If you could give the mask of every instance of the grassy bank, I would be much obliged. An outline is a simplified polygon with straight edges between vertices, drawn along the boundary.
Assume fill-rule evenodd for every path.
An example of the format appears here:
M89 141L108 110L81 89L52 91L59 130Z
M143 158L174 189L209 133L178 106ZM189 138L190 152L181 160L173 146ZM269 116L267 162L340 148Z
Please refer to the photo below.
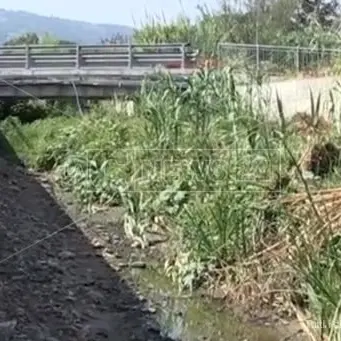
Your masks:
M23 125L8 119L2 123L2 130L16 150L32 168L54 173L58 182L86 207L97 205L123 205L126 211L124 227L127 234L142 247L147 247L156 236L168 240L165 258L165 271L183 289L192 289L199 285L210 291L218 286L230 300L253 306L274 308L278 312L312 318L306 324L317 340L322 332L333 340L340 339L338 326L341 265L338 255L340 249L337 234L337 216L330 192L314 193L324 188L335 187L340 180L336 173L311 185L304 180L298 161L309 144L307 136L318 136L318 132L299 132L285 122L279 100L279 124L267 121L267 103L252 101L251 90L255 91L255 86L250 86L250 94L243 97L236 90L233 74L227 70L219 74L204 70L191 78L189 89L181 93L168 78L152 92L142 91L133 111L111 105L98 105L86 116L63 116L46 119ZM312 115L319 112L318 97L312 104ZM328 137L333 140L334 133L331 127ZM327 138L327 126L322 134Z

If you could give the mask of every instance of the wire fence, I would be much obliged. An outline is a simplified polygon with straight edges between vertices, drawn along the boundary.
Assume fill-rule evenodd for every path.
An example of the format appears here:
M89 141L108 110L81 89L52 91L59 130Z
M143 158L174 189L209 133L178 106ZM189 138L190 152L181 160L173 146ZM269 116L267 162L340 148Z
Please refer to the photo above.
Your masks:
M251 71L260 71L270 75L297 74L306 73L314 75L321 74L329 74L341 72L341 50L337 49L322 49L301 47L262 45L219 43L219 57L220 61L223 66L232 65L239 66Z

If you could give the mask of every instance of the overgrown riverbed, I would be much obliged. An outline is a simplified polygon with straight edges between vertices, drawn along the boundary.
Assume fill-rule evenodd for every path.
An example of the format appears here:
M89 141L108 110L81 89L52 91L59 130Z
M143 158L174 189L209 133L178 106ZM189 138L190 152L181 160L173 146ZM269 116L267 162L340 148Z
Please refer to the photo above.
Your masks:
M269 310L286 319L306 318L322 328L324 333L335 332L333 318L338 315L339 289L339 266L335 206L330 192L319 193L321 189L333 187L337 197L340 178L336 173L317 183L302 176L299 160L304 152L321 132L315 131L317 120L307 126L305 133L286 124L283 114L282 103L278 101L279 123L268 122L268 105L260 100L255 103L251 92L242 95L237 92L232 72L212 73L204 69L200 74L191 77L189 90L181 93L168 78L152 91L142 91L130 115L110 105L93 107L88 115L45 119L28 125L12 124L10 119L1 124L4 133L15 149L33 169L51 172L56 182L86 209L120 206L124 209L123 230L133 247L147 250L157 245L166 274L179 290L200 290L209 293L218 288L224 300L251 311ZM335 127L327 124L323 127L323 139L337 142ZM315 118L321 111L318 96L312 103L311 115ZM307 328L317 339L321 330L308 324ZM326 202L332 215L321 208L321 203Z
M155 329L161 328L161 333L173 340L190 341L204 340L215 341L235 340L264 341L300 341L306 339L302 330L297 323L286 323L286 321L274 318L274 314L263 319L260 315L252 320L244 314L237 315L219 299L213 300L199 293L193 294L186 292L180 293L174 284L165 275L158 259L159 253L153 249L142 250L131 245L131 240L126 238L121 228L123 221L124 210L120 208L112 208L104 211L100 210L90 215L81 211L81 207L74 204L70 194L64 193L51 182L57 199L75 221L85 217L84 224L80 225L88 238L102 254L110 266L117 271L132 285L140 300L145 303L146 309L156 317L157 323Z

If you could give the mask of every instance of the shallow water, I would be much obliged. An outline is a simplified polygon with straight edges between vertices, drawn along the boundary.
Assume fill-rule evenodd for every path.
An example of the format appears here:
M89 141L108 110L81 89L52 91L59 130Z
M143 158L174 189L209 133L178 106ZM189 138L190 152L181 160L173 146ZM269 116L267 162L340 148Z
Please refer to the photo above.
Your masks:
M161 269L159 269L148 261L148 267L145 269L135 268L122 270L122 275L125 275L129 281L133 281L141 296L141 300L144 297L152 303L152 308L156 310L156 317L163 333L174 340L189 341L297 341L304 341L303 335L297 335L297 326L279 326L273 327L251 323L246 323L239 319L224 307L222 303L206 299L198 295L179 295L177 289L171 281L166 277ZM101 212L92 216L91 221L93 225L92 232L99 223L99 226L107 226L108 221L115 226L114 222L119 219L120 215L116 209L109 212ZM71 216L77 216L69 207L68 211ZM68 197L64 194L64 199ZM139 259L138 255L135 259ZM108 262L111 262L109 257Z
M197 296L179 296L177 292L168 279L158 271L154 269L146 270L134 270L132 274L133 280L137 286L141 294L149 299L156 310L157 319L161 326L163 333L175 340L188 341L198 341L202 340L213 341L248 341L264 341L303 340L302 335L297 335L297 331L290 327L280 327L276 328L268 326L255 325L243 322L224 309L221 303L214 302Z

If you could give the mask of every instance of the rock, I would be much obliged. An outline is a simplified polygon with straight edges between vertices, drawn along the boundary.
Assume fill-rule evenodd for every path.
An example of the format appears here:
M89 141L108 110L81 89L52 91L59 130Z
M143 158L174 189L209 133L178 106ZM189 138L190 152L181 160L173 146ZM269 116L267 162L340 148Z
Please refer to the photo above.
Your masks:
M147 330L150 332L157 333L155 334L160 334L161 332L160 328L156 322L154 321L147 321L146 326L147 324Z
M69 291L67 296L66 297L67 300L73 302L76 300L74 293L75 292Z
M146 298L142 295L140 294L136 297L138 297L139 301L144 302L146 301Z
M101 301L105 299L105 298L101 292L100 291L92 290L88 292L89 298L90 296L92 300L97 304L101 302Z
M4 341L8 341L11 340L12 335L17 324L17 321L15 320L8 320L10 321L6 321L0 322L0 340Z
M104 248L106 249L102 252L105 254L111 257L115 257L115 253L113 249L111 248Z
M16 312L16 316L19 317L25 317L26 313L24 309L20 307L17 307Z
M152 314L155 314L156 313L156 309L155 308L151 306L149 306L142 308L141 311L144 312Z
M141 249L142 247L141 242L137 241L134 241L131 245L132 248L137 248Z
M149 313L154 314L156 313L156 309L153 307L149 307L148 310Z
M105 246L103 242L103 241L100 240L96 238L94 238L91 242L91 243L93 246L93 247L97 249L102 248Z
M128 263L118 263L117 265L119 269L127 268L129 265Z
M88 339L98 339L98 337L104 337L108 338L110 334L110 327L106 321L96 320L98 321L93 321L83 327L83 335Z
M64 271L64 270L63 266L59 263L57 259L49 258L46 262L47 266L53 269L59 273L63 273Z
M75 257L75 253L72 252L67 250L65 250L61 252L58 255L58 257L64 260L70 259L74 259Z
M120 238L117 234L113 234L111 237L112 240L115 241L119 241L120 239Z
M135 268L144 269L147 267L146 263L142 261L134 261L136 262L132 262L130 265L131 268Z
M122 269L123 268L127 268L129 267L135 269L145 269L147 265L146 264L145 262L139 261L133 261L135 262L128 263L124 262L120 263L119 262L117 266Z
M113 244L111 245L116 245L120 243L120 237L118 235L114 234L108 237L110 237L109 243Z
M15 320L8 320L10 321L6 321L0 322L0 330L8 329L12 329L16 327L17 321Z

